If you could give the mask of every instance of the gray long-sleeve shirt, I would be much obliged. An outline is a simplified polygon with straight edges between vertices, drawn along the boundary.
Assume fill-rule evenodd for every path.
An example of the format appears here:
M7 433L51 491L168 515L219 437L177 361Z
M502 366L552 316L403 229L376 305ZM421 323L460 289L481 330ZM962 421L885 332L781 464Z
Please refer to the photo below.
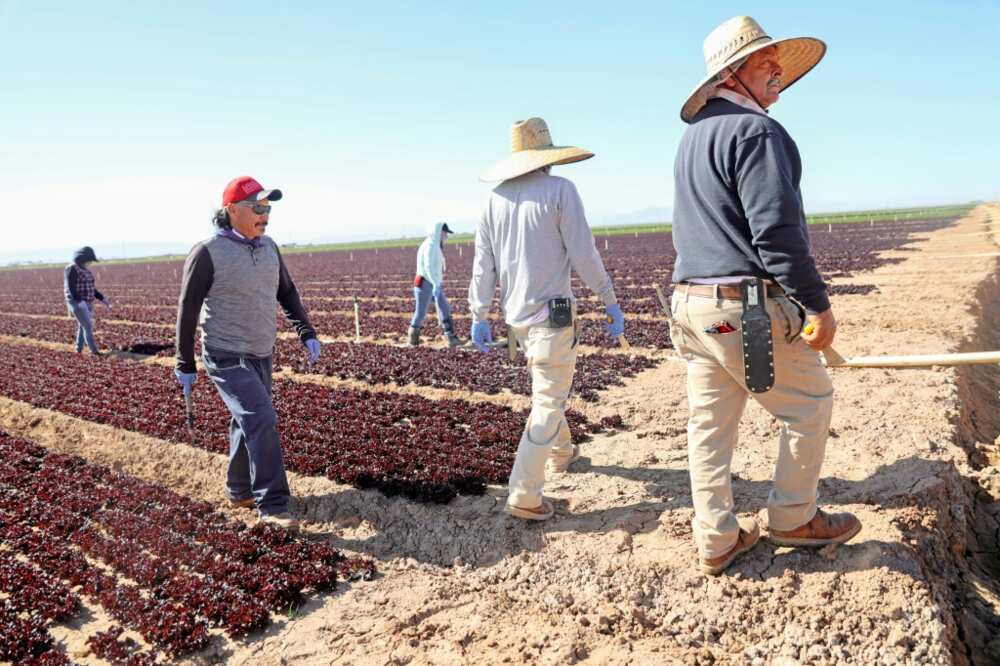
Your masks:
M751 275L774 280L813 315L830 308L826 286L813 260L799 185L802 169L796 143L776 120L724 99L712 99L696 114L681 140L675 163L675 188L673 242L677 253L673 281Z
M475 319L483 321L487 316L498 280L500 287L500 300L507 324L517 327L532 325L551 298L571 297L571 267L595 294L608 305L617 303L612 282L606 271L585 216L581 198L571 180L536 171L506 181L495 187L488 197L476 235L472 280L469 289L470 309Z

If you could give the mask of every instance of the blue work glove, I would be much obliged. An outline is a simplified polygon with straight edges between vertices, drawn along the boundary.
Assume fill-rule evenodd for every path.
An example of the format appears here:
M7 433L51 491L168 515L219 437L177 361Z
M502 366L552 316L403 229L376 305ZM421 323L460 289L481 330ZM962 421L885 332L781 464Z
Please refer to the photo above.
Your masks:
M473 343L480 351L485 352L490 351L486 344L493 342L492 332L488 319L481 321L474 321L471 327L471 336Z
M315 363L320 357L321 353L321 344L317 338L310 338L304 343L308 351L309 356L308 363L311 365Z
M607 333L613 340L624 333L624 315L619 305L615 304L613 305L607 305L605 309L607 317L607 325L606 327Z
M174 372L178 381L182 386L184 395L187 396L191 394L193 385L197 382L197 373L185 373L175 368Z

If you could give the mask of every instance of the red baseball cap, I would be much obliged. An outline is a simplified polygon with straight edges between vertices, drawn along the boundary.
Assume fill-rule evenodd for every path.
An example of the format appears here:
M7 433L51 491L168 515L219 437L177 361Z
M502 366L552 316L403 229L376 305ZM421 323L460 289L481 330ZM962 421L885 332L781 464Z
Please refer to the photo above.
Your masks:
M222 204L224 206L233 203L246 200L257 201L263 200L276 201L282 199L282 192L277 189L265 190L261 184L250 176L241 176L230 181L224 190Z

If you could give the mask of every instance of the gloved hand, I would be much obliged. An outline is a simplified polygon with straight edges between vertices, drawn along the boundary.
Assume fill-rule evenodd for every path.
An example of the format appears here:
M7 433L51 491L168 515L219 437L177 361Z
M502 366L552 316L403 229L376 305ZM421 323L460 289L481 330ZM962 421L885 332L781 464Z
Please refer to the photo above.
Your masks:
M624 333L624 315L619 305L615 304L606 306L605 311L609 320L606 326L607 333L611 338L615 339Z
M80 308L87 309L89 310L89 307L87 301L81 300L76 303L76 306Z
M110 300L106 298L101 301L108 309L112 309L112 304Z
M187 396L191 394L192 388L197 380L197 373L185 373L175 368L174 372L178 381L182 386L184 395Z
M310 338L304 342L309 354L308 364L312 365L320 358L321 352L321 344L317 338Z
M482 352L488 352L487 343L492 343L493 341L491 328L488 320L474 321L471 327L471 337L474 345Z
M441 298L443 294L443 285L435 285L432 291L432 295L435 300L437 300Z

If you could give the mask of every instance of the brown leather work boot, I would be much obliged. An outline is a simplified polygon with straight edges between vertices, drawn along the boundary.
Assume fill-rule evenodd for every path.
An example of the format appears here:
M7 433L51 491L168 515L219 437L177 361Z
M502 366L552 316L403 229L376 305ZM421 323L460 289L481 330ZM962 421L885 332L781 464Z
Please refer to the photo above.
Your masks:
M256 500L252 497L248 498L236 500L234 499L230 499L230 505L234 508L245 508L249 509L255 507Z
M807 523L793 530L777 530L768 528L768 539L774 544L780 546L795 546L818 547L834 544L844 544L860 532L862 526L857 517L849 513L828 514L818 509L815 516Z
M738 519L740 527L737 541L727 553L713 558L699 557L699 568L702 573L715 576L721 574L741 554L749 551L757 544L760 536L760 530L756 521L752 519Z

